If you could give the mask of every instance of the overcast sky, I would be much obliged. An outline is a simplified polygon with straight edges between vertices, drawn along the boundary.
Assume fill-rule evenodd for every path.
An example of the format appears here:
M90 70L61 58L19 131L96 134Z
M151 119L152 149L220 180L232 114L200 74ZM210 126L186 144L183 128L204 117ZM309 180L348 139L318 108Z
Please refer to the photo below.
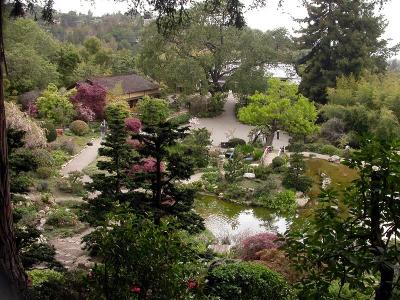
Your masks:
M278 0L269 0L267 7L247 12L246 17L247 24L252 28L263 30L273 29L279 27L284 27L288 29L292 32L298 27L297 23L292 19L305 16L306 11L300 4L300 0L285 0L285 4L282 8L278 8ZM111 0L96 0L94 6L87 0L55 0L55 7L58 11L67 12L72 10L84 13L87 13L90 9L97 17L108 13L123 12L127 9L124 4L116 3ZM400 42L400 19L399 15L400 9L400 0L392 0L385 7L382 12L388 22L388 26L384 38L391 39L390 46ZM245 0L246 3L251 0Z

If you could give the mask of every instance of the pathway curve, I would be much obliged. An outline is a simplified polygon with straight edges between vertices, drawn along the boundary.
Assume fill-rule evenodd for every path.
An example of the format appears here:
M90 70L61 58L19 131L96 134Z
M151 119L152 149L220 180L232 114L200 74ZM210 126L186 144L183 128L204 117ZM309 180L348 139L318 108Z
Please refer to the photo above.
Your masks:
M54 247L56 251L55 257L62 265L68 269L72 269L78 267L89 267L92 263L89 256L87 251L82 249L83 245L82 242L82 238L94 230L93 228L89 228L84 231L78 234L74 235L70 237L62 238L56 238L50 241L50 242Z
M200 118L199 123L195 128L202 128L204 127L211 132L211 138L214 146L219 146L221 142L225 142L234 137L243 139L248 142L249 133L252 127L241 123L236 119L235 112L235 106L236 102L235 98L231 92L229 92L224 108L224 112L220 115L214 118Z
M68 269L74 268L82 266L87 267L91 264L87 251L82 249L82 238L93 230L93 228L89 228L82 232L66 238L58 237L54 238L49 242L54 246L56 253L55 258L63 264ZM101 145L101 139L95 139L92 146L87 146L63 167L60 172L61 176L68 176L69 173L75 171L81 171L96 159L98 154L98 150ZM90 177L85 175L83 178L84 183L90 181Z
M95 139L92 146L87 146L71 160L61 169L60 174L63 176L68 176L69 173L75 171L81 171L85 168L97 158L98 152L99 147L100 149L101 143L101 139L99 138L100 139ZM91 181L89 177L85 175L83 179L84 183L85 182Z

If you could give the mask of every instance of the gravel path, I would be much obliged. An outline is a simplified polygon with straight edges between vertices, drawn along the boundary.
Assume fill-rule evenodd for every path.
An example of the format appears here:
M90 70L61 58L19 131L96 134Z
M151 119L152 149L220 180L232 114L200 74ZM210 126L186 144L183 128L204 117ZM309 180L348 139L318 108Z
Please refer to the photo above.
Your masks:
M221 115L214 118L200 118L199 123L195 128L201 128L206 127L211 133L211 138L214 146L219 146L221 142L225 142L234 137L243 139L248 142L248 136L250 131L252 127L241 123L236 119L235 112L235 107L236 101L231 91L228 96L224 107L224 111Z
M95 139L92 146L87 146L71 160L62 168L60 172L61 176L68 176L69 173L75 171L81 171L97 158L98 152L99 147L100 149L101 143L101 139ZM85 182L91 181L89 177L85 175L83 179L84 183Z

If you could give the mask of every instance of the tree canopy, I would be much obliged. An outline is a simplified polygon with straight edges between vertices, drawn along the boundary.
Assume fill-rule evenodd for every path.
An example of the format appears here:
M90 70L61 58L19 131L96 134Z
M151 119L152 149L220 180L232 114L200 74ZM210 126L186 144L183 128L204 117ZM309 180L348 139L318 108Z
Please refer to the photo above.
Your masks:
M290 60L292 42L286 30L278 29L273 31L263 32L246 28L240 29L226 26L228 17L227 7L223 6L218 9L212 10L205 9L203 4L197 4L189 12L191 22L173 35L166 37L159 33L155 24L147 27L144 31L142 37L142 46L139 54L138 67L142 69L144 73L160 81L164 82L174 91L177 87L181 87L185 93L192 93L196 91L213 93L225 90L225 82L235 74L242 79L238 72L251 71L255 76L257 72L263 73L266 65ZM230 88L244 90L231 81Z
M391 52L387 47L387 41L382 38L386 25L382 16L376 14L376 9L379 1L370 1L366 0L358 1L337 1L312 0L304 2L309 16L299 21L305 26L300 31L301 36L298 40L300 48L308 53L298 61L298 70L302 78L299 90L308 98L324 104L327 100L327 88L335 86L337 77L352 74L357 77L366 69L375 72L383 72L387 65L386 61Z
M313 103L302 95L298 93L297 85L282 81L278 79L270 79L268 82L268 89L263 93L259 92L249 97L249 104L239 110L239 120L245 123L257 126L268 126L272 134L279 129L284 130L295 135L304 136L313 133L318 129L315 123L317 119L317 111Z

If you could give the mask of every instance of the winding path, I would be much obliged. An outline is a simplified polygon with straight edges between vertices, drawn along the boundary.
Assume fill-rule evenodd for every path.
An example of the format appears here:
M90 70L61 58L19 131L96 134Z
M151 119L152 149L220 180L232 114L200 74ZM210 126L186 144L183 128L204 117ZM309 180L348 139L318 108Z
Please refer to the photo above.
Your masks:
M77 171L81 171L85 168L96 159L98 154L98 150L101 145L101 139L100 138L93 140L93 146L87 146L79 153L72 158L67 164L63 166L60 172L61 176L66 177L70 172ZM83 179L84 183L90 181L90 179L86 174Z
M198 128L202 128L204 127L211 132L211 138L214 146L219 146L221 142L225 142L234 137L243 139L248 142L249 133L252 127L241 123L236 119L235 112L235 106L236 102L235 98L231 92L229 92L224 108L224 112L220 115L214 118L203 118L199 119L199 124L195 126Z

